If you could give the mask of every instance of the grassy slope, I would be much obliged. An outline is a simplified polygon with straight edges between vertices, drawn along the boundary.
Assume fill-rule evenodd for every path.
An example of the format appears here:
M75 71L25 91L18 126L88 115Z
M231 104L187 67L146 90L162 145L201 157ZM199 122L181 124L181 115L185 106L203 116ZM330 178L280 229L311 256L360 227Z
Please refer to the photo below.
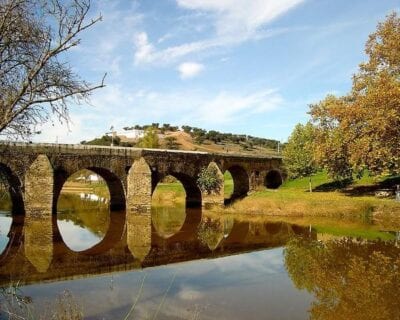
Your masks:
M373 196L349 196L340 191L318 192L308 193L308 178L303 178L285 182L279 190L263 190L254 193L242 200L235 203L228 211L238 211L243 213L264 214L275 216L324 217L328 217L352 219L364 219L368 220L373 219L381 224L382 226L395 224L400 226L400 203L390 199L379 199ZM312 178L313 188L331 182L325 173L319 173ZM360 180L355 182L354 185L370 185L374 184L373 178L365 176Z
M284 189L308 190L309 186L309 178L308 177L304 178L300 178L293 180L287 180L281 187L281 189ZM333 182L333 180L329 178L326 172L319 172L312 176L312 187L315 188L324 184ZM355 180L352 184L353 186L368 185L373 185L375 182L374 178L366 174L359 180Z

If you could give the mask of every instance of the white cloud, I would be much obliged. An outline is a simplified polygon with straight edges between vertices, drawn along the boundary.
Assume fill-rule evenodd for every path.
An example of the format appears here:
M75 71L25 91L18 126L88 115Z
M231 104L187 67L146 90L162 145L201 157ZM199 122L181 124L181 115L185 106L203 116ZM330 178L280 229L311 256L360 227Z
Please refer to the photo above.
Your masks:
M244 34L251 35L260 27L276 18L304 1L305 0L253 0L249 1L237 0L177 0L178 5L186 9L208 11L215 15L215 25L217 34L221 36Z
M135 63L159 63L157 64L169 63L190 54L207 51L224 47L238 45L251 39L257 40L277 34L281 33L283 30L265 32L262 27L306 0L254 0L250 1L234 0L177 0L177 4L181 7L186 9L200 11L210 16L213 22L215 34L211 35L199 40L168 47L164 49L157 50L153 44L148 41L147 33L143 32L135 40L136 51L135 56Z
M178 66L178 70L182 79L185 79L192 78L196 76L203 71L204 67L204 65L198 63L192 62L186 62L184 63L183 63Z
M148 36L146 32L139 32L141 33L137 33L134 37L134 43L137 49L135 53L135 63L146 62L152 62L155 49L154 51L154 47L150 42L149 44Z

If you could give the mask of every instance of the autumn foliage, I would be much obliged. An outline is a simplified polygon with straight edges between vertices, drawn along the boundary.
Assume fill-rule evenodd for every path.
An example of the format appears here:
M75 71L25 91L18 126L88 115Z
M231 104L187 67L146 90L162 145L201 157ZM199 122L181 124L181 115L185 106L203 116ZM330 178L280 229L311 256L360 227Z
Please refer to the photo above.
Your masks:
M378 24L376 32L370 35L365 48L368 60L359 66L359 70L353 77L352 90L346 96L338 97L330 95L318 103L310 106L310 113L316 129L315 142L316 150L315 154L316 160L335 178L347 178L355 174L360 174L366 169L373 174L400 174L400 17L395 13L391 13L384 22Z

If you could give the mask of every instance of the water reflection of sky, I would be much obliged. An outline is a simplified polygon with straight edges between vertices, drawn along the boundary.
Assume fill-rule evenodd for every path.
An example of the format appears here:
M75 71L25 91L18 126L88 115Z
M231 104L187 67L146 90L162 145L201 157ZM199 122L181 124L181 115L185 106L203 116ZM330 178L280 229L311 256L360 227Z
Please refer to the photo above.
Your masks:
M9 240L8 235L12 222L12 218L10 212L0 211L0 254L3 252L7 245Z
M101 241L103 238L97 235L86 228L77 225L72 221L58 220L57 223L63 239L66 245L71 249L75 251L81 251L90 248Z
M312 298L304 291L299 291L295 289L285 270L283 259L282 248L251 253L209 260L209 259L147 269L143 271L133 271L100 277L48 284L39 285L24 288L24 293L38 298L42 303L66 289L70 290L76 299L83 305L85 317L89 319L123 319L136 299L144 276L143 290L133 313L133 318L142 319L152 318L159 308L158 319L305 319ZM165 302L161 304L166 293Z

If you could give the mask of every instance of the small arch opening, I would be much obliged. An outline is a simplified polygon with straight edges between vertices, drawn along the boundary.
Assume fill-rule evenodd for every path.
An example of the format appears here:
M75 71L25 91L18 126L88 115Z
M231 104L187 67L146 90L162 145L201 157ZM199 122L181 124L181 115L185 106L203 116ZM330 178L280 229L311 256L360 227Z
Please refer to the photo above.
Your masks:
M271 170L266 175L264 184L266 188L271 189L277 189L282 185L283 181L283 179L281 173L277 170Z
M158 182L153 192L151 213L152 217L152 223L155 230L160 237L165 239L169 238L180 231L186 220L186 197L187 197L185 189L182 183L175 177L171 175L167 175Z
M73 251L83 251L93 247L104 239L108 231L110 224L110 193L106 181L98 174L91 170L85 169L72 174L63 185L57 203L57 225L61 236L65 244Z
M227 200L231 198L234 190L234 183L233 178L229 170L226 170L224 174L224 199Z
M235 200L243 198L246 196L249 190L249 179L248 175L246 171L243 167L239 166L232 166L225 171L224 176L225 204L232 204Z

